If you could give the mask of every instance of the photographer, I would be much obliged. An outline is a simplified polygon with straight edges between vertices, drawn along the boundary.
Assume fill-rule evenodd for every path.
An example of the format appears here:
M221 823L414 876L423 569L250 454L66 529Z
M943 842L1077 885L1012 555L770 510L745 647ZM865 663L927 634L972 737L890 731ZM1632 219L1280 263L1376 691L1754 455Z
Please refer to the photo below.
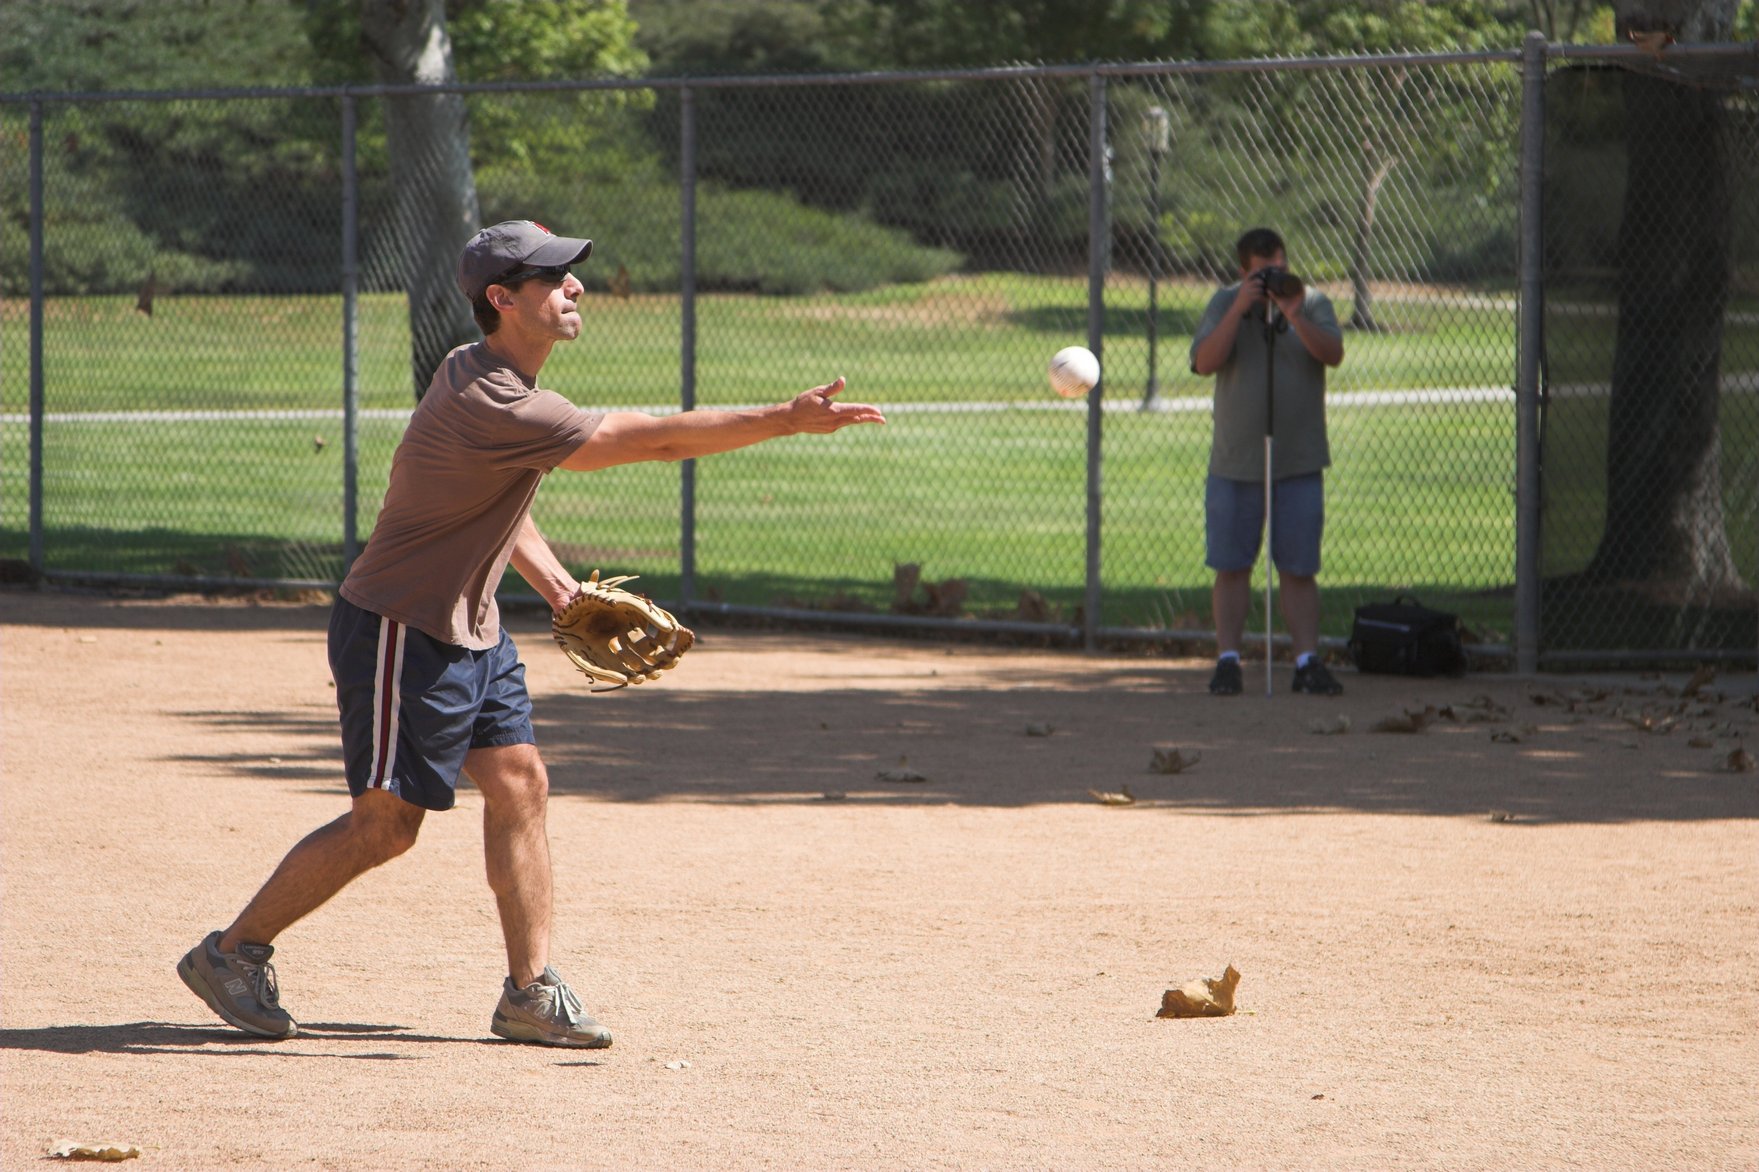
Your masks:
M1317 656L1319 604L1317 581L1323 525L1323 469L1330 464L1324 409L1326 370L1344 359L1341 332L1329 300L1288 273L1284 240L1269 228L1254 228L1235 244L1242 280L1214 293L1194 334L1190 354L1193 373L1216 376L1213 439L1206 491L1207 564L1216 572L1211 601L1219 656L1208 690L1217 695L1239 694L1243 685L1239 654L1265 519L1265 436L1271 436L1272 557L1278 573L1282 613L1297 657L1293 691L1334 696L1343 690Z

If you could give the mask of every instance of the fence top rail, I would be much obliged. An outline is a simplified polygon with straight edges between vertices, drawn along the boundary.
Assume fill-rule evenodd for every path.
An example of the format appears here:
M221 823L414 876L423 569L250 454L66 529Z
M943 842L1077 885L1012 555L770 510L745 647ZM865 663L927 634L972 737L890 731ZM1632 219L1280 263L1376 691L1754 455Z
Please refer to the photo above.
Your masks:
M949 81L990 81L1034 78L1184 76L1258 72L1327 71L1521 62L1522 48L1496 50L1392 53L1322 57L1274 57L1213 61L1098 62L1058 65L1018 65L986 68L731 76L618 78L604 77L521 82L457 82L441 84L372 84L329 86L204 88L161 90L0 92L0 104L287 98L364 98L450 94L807 87ZM1657 55L1633 45L1571 45L1545 44L1546 56L1652 63ZM1665 49L1664 59L1759 59L1759 42L1674 44Z

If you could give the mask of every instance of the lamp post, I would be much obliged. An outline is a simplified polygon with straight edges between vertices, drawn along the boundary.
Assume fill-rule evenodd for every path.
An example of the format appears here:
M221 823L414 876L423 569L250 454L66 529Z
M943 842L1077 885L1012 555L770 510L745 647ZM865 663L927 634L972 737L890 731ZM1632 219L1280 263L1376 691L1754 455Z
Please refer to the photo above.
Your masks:
M1170 147L1170 119L1165 109L1157 104L1144 113L1142 127L1149 154L1149 223L1147 340L1148 344L1148 378L1140 410L1151 410L1158 397L1157 361L1158 285L1160 242L1159 236L1161 167L1163 159Z

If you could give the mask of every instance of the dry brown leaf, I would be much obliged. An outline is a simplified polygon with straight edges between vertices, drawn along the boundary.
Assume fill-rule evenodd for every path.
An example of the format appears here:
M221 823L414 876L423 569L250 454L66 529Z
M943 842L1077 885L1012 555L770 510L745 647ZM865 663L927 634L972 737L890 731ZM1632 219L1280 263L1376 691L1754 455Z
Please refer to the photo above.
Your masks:
M1716 669L1711 664L1703 664L1698 667L1691 678L1683 688L1680 694L1686 697L1696 696L1700 690L1715 680L1716 676Z
M1687 743L1689 747L1702 749L1714 747L1714 739L1706 736L1698 735L1690 738Z
M1133 805L1137 800L1127 785L1120 785L1120 792L1099 791L1091 789L1086 790L1089 795L1102 804L1116 806L1122 806Z
M139 1147L114 1141L88 1142L61 1140L48 1152L51 1158L114 1162L141 1157L141 1151Z
M1331 716L1316 718L1309 720L1307 726L1309 732L1318 735L1337 735L1349 732L1352 724L1349 715L1345 713L1338 713Z
M1628 714L1621 716L1624 721L1640 731L1651 734L1664 734L1670 732L1677 723L1677 718L1671 715L1658 718L1646 712L1633 715Z
M1201 978L1190 982L1177 989L1168 989L1165 994L1156 1018L1185 1018L1226 1016L1235 1013L1235 990L1242 975L1230 963L1220 978Z
M1488 820L1495 823L1502 823L1513 822L1516 816L1510 811L1499 809L1491 809L1488 814Z
M1055 730L1052 724L1041 722L1029 722L1025 727L1025 734L1029 737L1047 737L1053 734Z
M928 780L925 775L911 769L896 769L892 770L881 770L876 775L877 780L886 782L905 783L922 783Z
M1487 694L1477 694L1462 703L1445 706L1440 710L1439 715L1463 723L1477 723L1505 721L1509 718L1509 711Z
M1756 766L1755 758L1743 746L1729 752L1721 765L1725 772L1752 772Z
M1384 733L1416 733L1421 731L1437 716L1437 709L1433 706L1427 706L1421 710L1405 709L1399 714L1383 718L1374 725L1370 731Z
M1165 749L1156 748L1152 754L1148 770L1162 774L1177 774L1191 768L1201 760L1201 753L1193 750L1188 757L1177 747Z

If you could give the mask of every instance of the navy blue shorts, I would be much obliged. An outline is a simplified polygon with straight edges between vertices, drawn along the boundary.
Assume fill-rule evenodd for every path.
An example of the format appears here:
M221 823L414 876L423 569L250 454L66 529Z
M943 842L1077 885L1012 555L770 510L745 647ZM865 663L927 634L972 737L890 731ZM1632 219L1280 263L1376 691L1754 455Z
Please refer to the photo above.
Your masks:
M1206 487L1207 566L1217 571L1240 571L1254 567L1261 548L1265 516L1264 487L1262 481L1241 481L1210 475ZM1323 473L1317 472L1275 480L1272 486L1272 557L1278 571L1301 577L1318 575L1320 567L1320 549L1324 523Z
M473 748L534 743L530 701L516 649L504 629L497 646L481 652L438 641L422 632L363 609L338 596L332 610L328 646L341 725L349 792L358 797L368 789L383 789L427 810L443 811L455 806L457 781L467 752Z

